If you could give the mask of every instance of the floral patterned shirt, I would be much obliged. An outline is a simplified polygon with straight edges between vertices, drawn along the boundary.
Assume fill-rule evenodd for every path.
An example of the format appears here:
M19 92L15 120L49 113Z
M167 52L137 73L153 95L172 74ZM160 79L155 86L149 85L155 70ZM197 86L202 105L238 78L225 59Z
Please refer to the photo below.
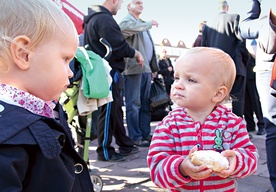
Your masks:
M16 88L11 86L7 84L0 83L0 97L3 97L12 101L33 113L51 118L54 118L54 113L53 109L55 105L52 101L46 102L39 98L29 93Z

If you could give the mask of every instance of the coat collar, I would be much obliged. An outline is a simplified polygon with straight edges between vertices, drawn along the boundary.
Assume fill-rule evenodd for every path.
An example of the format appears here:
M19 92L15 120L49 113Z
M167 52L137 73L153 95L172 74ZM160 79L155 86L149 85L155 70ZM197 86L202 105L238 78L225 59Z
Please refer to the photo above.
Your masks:
M42 152L46 158L51 159L57 157L61 153L62 145L60 142L60 138L65 138L64 129L55 119L48 118L36 115L20 107L13 105L8 104L0 101L0 131L0 144L4 144L21 145L25 144L30 145L39 145ZM56 127L54 129L50 127Z

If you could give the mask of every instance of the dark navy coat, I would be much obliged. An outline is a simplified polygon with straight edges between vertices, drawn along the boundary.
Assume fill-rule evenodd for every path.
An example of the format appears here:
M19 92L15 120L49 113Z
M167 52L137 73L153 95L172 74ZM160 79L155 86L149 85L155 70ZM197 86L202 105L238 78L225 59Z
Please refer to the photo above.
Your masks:
M0 101L0 187L0 191L7 191L11 192L15 191L38 192L67 192L71 191L78 192L89 192L93 191L93 185L91 181L88 169L86 164L82 158L74 149L74 145L69 128L67 124L66 117L60 105L57 105L60 121L34 114L23 108Z

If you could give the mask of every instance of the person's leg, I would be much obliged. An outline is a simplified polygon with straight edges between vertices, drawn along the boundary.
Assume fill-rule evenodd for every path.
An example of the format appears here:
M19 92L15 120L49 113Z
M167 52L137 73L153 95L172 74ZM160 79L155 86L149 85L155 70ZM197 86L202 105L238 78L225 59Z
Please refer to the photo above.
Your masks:
M130 152L134 149L134 144L132 140L126 135L126 130L124 126L123 117L123 112L122 108L123 102L123 93L124 81L123 77L119 71L117 71L116 74L113 79L114 81L112 89L113 91L113 104L111 112L113 114L113 118L115 121L110 125L114 127L114 136L116 143L119 147L119 150L121 154L126 154Z
M253 111L251 93L252 95L250 87L251 88L250 82L251 84L250 80L247 80L246 84L245 99L246 97L245 101L244 114L244 118L246 122L247 130L248 132L255 131L255 123L253 115L254 115Z
M233 110L232 108L233 113L241 117L243 117L244 111L244 106L245 94L246 78L243 76L237 75L232 89L230 93L231 93L231 96L233 96L233 103L232 101Z
M276 190L276 155L275 151L276 145L276 98L271 95L272 88L271 90L270 85L271 71L264 71L262 72L257 72L256 75L256 83L258 91L260 98L265 124L265 129L267 133L266 136L266 144L267 160L267 164L271 183L274 189L275 192Z
M168 103L168 107L169 111L172 111L171 105L173 105L173 103L171 99L170 92L171 88L171 84L165 84L166 91L170 99Z
M139 116L139 126L142 133L142 135L143 139L149 140L148 139L150 135L151 129L150 122L151 124L151 118L150 103L149 99L150 95L151 83L151 74L149 73L144 73L143 75L142 73L142 78L140 91L141 91L140 95L141 101L141 106Z
M258 131L257 133L258 135L262 135L265 134L264 125L264 121L262 109L260 101L260 99L256 85L255 79L252 79L251 82L251 87L250 89L252 90L250 94L251 94L252 100L252 106L256 116L257 120Z
M100 107L100 113L98 119L97 134L98 132L98 146L96 151L97 151L98 156L98 160L110 160L110 158L115 151L114 147L112 145L111 147L112 137L112 131L108 121L110 118L110 110L109 110L112 104L112 102L109 103Z
M171 84L165 84L165 88L168 95L170 96Z
M138 75L126 75L124 76L125 82L125 93L126 113L126 119L129 136L134 142L138 141L142 139L142 135L141 131L139 127L139 112L141 107L140 96L141 79L142 75L140 74L136 74Z
M270 177L270 181L273 187L274 191L276 191L276 155L275 151L276 147L276 126L266 118L263 119L265 119L266 129L266 142L267 160L267 164L269 172Z
M115 152L115 147L111 146L112 140L112 136L114 135L115 127L116 127L117 115L116 115L118 112L116 108L117 104L116 102L122 98L118 98L118 89L117 91L118 85L117 86L116 83L117 76L116 74L117 70L113 69L112 69L110 73L113 81L111 86L113 101L108 103L100 108L100 112L98 122L98 146L97 150L98 156L98 160L115 161L121 161L125 159L124 157L120 155Z

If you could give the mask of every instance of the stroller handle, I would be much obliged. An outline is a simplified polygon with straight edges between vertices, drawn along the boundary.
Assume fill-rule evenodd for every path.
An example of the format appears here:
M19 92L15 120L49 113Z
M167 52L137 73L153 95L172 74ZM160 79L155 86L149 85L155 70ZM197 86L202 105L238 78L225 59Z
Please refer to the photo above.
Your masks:
M102 38L100 38L99 41L104 45L106 49L106 53L104 57L105 60L108 60L110 57L112 52L112 48L108 41L106 39Z

